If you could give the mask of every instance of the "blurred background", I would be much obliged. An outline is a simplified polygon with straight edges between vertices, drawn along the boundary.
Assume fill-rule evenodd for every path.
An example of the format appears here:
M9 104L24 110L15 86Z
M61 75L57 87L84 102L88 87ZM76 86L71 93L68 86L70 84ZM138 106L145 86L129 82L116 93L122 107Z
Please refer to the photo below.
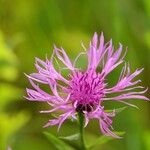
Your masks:
M42 127L46 122L50 116L49 114L40 114L37 112L45 107L42 103L27 102L23 97L25 94L25 87L31 87L24 74L24 72L28 74L35 71L34 64L35 56L45 60L46 54L49 58L52 52L54 42L58 47L62 46L73 60L77 54L82 51L81 42L84 42L87 48L89 42L95 31L100 34L103 30L107 42L111 37L116 47L120 41L124 46L124 51L127 46L128 48L128 52L126 58L126 60L130 62L132 70L143 67L145 68L143 73L140 77L146 87L150 86L150 0L110 0L45 0L0 0L0 150L4 150L10 146L14 150L47 150L54 149L53 145L47 139L43 134L43 130L58 135L67 135L71 133L75 133L77 129L77 124L67 121L62 127L58 134L55 127L44 129ZM141 109L128 108L116 116L114 123L114 128L118 131L126 131L121 140L113 140L106 144L101 145L101 148L97 147L94 149L117 150L150 150L150 103L138 100L139 101L131 101ZM87 137L86 135L87 141L92 142L93 138L100 135L98 126L98 122L92 121L86 129ZM112 81L117 80L114 72L109 79ZM114 103L110 105L118 106L119 105Z

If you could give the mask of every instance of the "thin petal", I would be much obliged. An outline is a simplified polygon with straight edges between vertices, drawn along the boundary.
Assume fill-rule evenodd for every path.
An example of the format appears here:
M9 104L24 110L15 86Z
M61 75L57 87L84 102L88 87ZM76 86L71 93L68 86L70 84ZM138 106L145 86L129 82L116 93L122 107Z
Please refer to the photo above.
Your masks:
M60 49L59 49L55 46L54 45L54 49L57 56L59 60L61 60L69 69L73 71L74 69L74 68L69 58L66 53L62 48Z

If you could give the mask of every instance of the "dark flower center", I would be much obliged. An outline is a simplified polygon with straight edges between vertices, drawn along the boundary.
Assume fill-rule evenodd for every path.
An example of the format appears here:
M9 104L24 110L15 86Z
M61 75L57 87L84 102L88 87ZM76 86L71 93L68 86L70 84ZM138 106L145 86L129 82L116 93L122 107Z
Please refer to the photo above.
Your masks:
M76 108L77 113L78 112L82 112L84 111L91 112L93 110L94 110L95 107L93 103L88 103L90 104L83 104L85 105L81 104L78 104Z

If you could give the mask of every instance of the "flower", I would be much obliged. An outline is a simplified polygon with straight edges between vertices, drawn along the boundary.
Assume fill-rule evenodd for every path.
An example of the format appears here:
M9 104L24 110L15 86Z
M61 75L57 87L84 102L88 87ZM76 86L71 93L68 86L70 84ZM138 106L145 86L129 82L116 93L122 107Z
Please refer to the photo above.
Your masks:
M82 52L78 55L73 64L63 48L58 48L54 45L54 50L51 59L47 59L43 61L38 58L36 58L35 66L37 70L37 73L33 73L27 76L30 82L34 89L26 89L28 96L25 98L31 101L38 101L45 102L50 105L50 110L41 111L41 113L48 113L59 112L59 115L55 119L50 119L44 127L58 125L58 131L64 121L69 118L77 119L77 113L79 112L83 114L85 118L85 127L86 127L90 119L97 119L99 123L100 129L103 134L117 138L120 138L111 131L112 127L112 120L116 113L115 109L110 112L105 111L102 104L106 101L110 100L123 103L130 106L136 107L136 106L125 101L129 99L140 99L147 100L149 99L142 94L148 90L141 90L145 88L137 84L142 81L133 79L140 74L144 69L138 69L132 73L130 71L130 66L124 62L124 58L126 53L122 54L122 47L121 43L116 51L115 51L111 40L105 44L104 39L103 32L99 39L97 33L95 33L91 42L88 49L84 52ZM118 66L123 63L124 63L118 82L113 87L109 87L109 83L107 81L107 76ZM87 56L88 62L87 69L83 70L76 67L76 62L83 53ZM40 88L37 84L37 82L49 86L50 92L46 92ZM66 67L62 68L60 66L58 70L54 67L54 60L58 63L57 59ZM66 78L61 74L64 69L69 69L69 74ZM114 93L116 96L111 97L110 94ZM98 72L98 67L102 70Z

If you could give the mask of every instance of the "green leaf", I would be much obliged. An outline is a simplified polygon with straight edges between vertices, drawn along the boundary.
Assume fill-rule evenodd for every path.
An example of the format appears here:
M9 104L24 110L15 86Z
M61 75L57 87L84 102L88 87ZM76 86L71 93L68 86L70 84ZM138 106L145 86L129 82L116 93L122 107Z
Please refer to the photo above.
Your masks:
M59 138L63 140L71 141L75 141L79 140L80 136L78 132L77 134L69 135L71 136L59 137Z
M106 112L110 112L115 111L116 115L117 114L121 112L127 108L127 106L123 107L121 107L116 109L110 110L106 110Z
M69 136L63 137L59 137L59 138L72 147L74 147L76 149L80 149L80 134L78 133L76 134L74 134Z
M55 146L57 150L71 150L74 148L72 148L60 139L55 136L54 135L50 133L44 132L44 133L51 143Z
M95 140L95 142L91 145L88 146L88 149L92 149L96 146L98 146L106 143L111 140L115 139L115 138L108 136L103 135L101 136ZM126 132L113 132L116 134L120 136L121 136Z
M126 106L124 107L123 107L115 109L116 114L117 113L120 113L121 112L127 108L127 106Z

